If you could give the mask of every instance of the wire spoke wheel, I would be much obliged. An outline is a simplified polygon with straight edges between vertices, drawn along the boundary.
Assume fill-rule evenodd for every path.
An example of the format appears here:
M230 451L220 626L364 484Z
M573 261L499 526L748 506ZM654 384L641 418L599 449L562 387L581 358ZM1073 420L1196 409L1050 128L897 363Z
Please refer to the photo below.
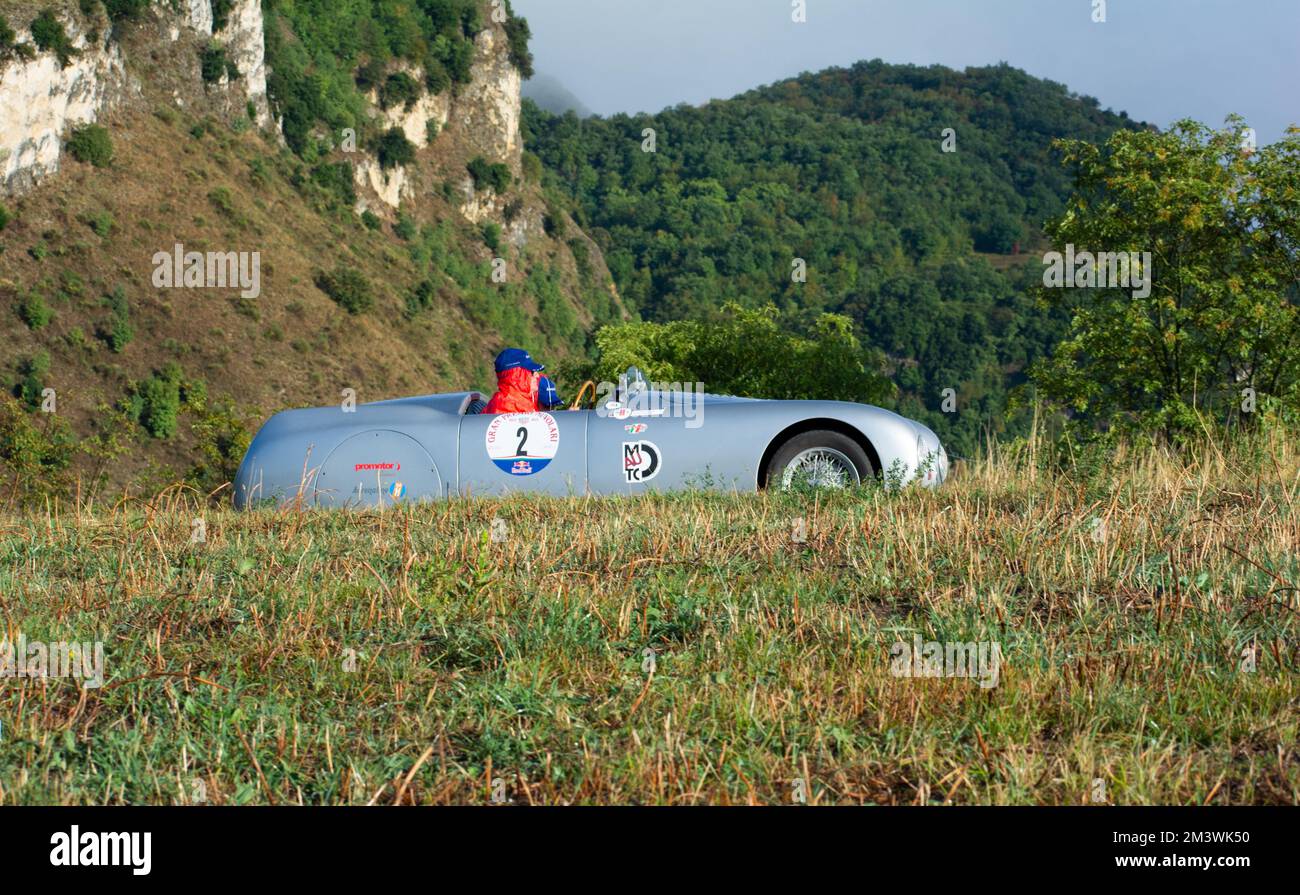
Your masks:
M786 465L782 475L782 490L803 489L839 489L860 485L860 476L854 463L846 454L829 447L814 447L799 452Z

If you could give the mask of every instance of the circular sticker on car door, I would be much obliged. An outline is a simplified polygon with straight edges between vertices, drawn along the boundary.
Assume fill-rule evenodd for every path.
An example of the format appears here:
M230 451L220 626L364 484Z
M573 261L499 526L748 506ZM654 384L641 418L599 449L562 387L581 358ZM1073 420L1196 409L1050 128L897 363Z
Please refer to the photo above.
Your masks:
M485 447L489 457L497 467L513 476L527 476L536 474L545 468L557 454L560 439L559 426L550 413L509 413L496 416L488 426L485 435Z
M662 464L662 455L658 446L649 441L642 440L634 442L623 442L623 473L628 484L637 484L654 478L660 471Z

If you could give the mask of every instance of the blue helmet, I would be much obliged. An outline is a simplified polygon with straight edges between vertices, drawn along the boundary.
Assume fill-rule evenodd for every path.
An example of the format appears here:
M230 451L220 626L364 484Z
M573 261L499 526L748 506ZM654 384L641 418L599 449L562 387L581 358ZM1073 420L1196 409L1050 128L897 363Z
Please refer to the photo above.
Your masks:
M552 381L547 377L544 376L539 378L538 387L538 405L545 409L549 409L563 405L563 401L559 395L558 390Z

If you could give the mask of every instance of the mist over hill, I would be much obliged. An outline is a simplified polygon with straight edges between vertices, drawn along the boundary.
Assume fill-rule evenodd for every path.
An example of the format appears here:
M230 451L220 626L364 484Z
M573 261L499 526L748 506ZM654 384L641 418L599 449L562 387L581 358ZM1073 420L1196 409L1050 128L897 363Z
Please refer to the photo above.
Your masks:
M562 115L571 111L580 118L585 118L592 114L589 108L557 78L545 73L539 73L525 82L522 91L524 99L530 100L542 110L552 114Z

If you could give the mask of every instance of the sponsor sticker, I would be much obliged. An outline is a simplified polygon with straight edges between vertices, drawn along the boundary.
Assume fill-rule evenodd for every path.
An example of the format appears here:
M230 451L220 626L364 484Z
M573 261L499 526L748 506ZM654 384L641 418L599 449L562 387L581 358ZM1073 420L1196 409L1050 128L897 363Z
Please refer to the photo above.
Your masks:
M399 481L395 481L388 487L387 492L390 497L395 500L399 500L405 495L406 491L405 484Z
M557 454L560 438L558 424L550 413L511 413L496 416L488 426L485 435L485 448L489 457L499 469L513 476L530 476L542 471Z
M638 417L657 417L662 416L667 413L667 408L634 409L615 404L612 408L607 404L608 416L613 419L620 420Z
M624 426L625 431L631 434L641 434L648 430L648 425L643 423L639 423L637 424L630 424Z
M654 478L660 471L662 464L662 456L658 446L648 441L623 442L623 470L626 482L630 484L641 483Z

